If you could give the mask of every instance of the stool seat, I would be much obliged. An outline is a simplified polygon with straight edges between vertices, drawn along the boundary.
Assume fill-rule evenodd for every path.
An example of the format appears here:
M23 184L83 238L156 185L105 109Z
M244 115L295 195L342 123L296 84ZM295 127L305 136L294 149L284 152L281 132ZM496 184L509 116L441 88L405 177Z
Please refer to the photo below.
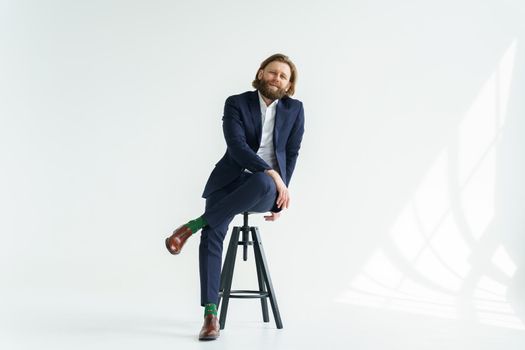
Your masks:
M248 225L248 216L253 212L243 212L244 219L243 226L236 226L233 228L221 274L219 295L220 315L219 321L220 325L220 329L224 329L226 320L228 306L230 298L255 298L260 299L263 317L263 322L269 322L268 305L267 300L269 298L277 328L282 329L283 327L272 282L270 276L267 261L264 252L258 227ZM243 245L243 260L247 262L248 252L248 246L252 246L254 251L254 256L259 288L258 290L231 290L238 245ZM242 240L238 239L242 231ZM251 233L251 240L248 238Z

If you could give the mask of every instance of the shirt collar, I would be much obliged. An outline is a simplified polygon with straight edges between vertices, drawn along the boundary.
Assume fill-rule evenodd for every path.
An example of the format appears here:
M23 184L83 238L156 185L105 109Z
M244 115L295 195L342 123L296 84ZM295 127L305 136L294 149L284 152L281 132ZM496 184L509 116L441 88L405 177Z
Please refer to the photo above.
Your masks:
M263 98L262 95L259 90L257 90L259 98L259 100L261 108L262 111L266 111L267 108L275 108L277 104L279 101L279 99L274 100L268 107L266 104L266 103Z

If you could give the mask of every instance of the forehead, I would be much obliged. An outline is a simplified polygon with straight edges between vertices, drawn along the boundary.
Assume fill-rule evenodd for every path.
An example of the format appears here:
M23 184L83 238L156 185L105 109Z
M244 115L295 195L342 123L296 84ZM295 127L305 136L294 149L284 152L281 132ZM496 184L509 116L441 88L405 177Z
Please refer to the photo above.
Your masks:
M266 71L271 70L276 70L283 73L288 74L286 75L290 76L291 72L290 66L286 63L278 61L273 61L269 63L265 68Z

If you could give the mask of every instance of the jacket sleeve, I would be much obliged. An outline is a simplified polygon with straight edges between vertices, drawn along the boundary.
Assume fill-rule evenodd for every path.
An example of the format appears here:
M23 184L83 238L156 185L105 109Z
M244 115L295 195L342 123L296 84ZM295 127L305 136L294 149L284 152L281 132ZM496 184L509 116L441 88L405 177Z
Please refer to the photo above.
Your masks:
M288 187L295 167L304 132L304 110L302 102L301 104L299 113L293 126L289 137L287 142L286 149L286 173L287 177L286 184Z
M227 150L231 157L242 167L254 173L263 171L267 169L272 169L263 159L259 157L255 151L247 144L245 131L245 127L241 119L239 108L232 97L228 97L226 100L224 109L223 122L223 132L227 146Z

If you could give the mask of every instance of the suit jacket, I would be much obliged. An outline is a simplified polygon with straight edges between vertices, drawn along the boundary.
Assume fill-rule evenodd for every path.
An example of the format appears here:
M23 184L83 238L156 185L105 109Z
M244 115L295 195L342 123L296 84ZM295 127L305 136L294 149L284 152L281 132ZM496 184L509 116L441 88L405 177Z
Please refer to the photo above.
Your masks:
M272 168L256 153L260 146L262 131L261 113L258 92L254 90L231 96L226 99L222 118L223 124L223 131L227 146L226 152L216 165L210 175L201 197L206 198L211 194L232 182L246 169L254 173L264 171ZM304 109L301 101L285 96L277 103L273 136L273 140L278 169L276 169L287 186L289 185L296 163L304 131ZM275 204L272 211L276 212L280 211Z

